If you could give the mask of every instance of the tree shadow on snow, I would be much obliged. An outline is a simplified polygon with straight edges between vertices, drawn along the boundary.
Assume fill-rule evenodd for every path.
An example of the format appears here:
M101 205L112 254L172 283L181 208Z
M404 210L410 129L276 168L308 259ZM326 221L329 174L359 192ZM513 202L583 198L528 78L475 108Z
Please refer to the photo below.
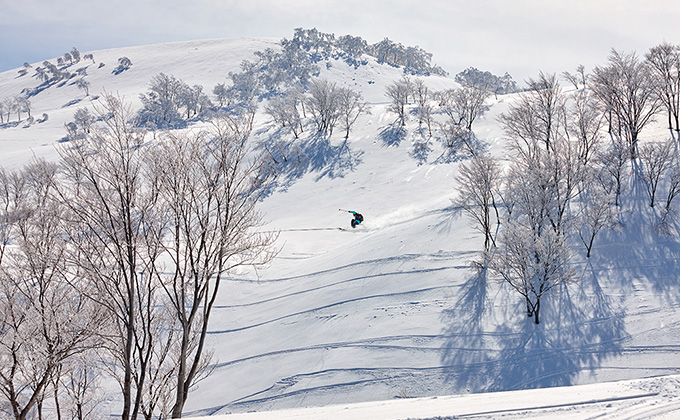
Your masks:
M353 171L362 161L363 152L352 150L347 141L343 139L339 144L334 144L329 136L315 133L303 138L292 140L287 132L279 129L260 144L260 148L265 150L271 161L271 169L274 173L275 179L271 191L278 189L285 190L305 175L309 173L316 173L315 181L317 181L325 177L332 178L344 177L347 173Z
M440 235L448 235L455 231L457 226L456 223L463 215L462 208L452 203L450 206L430 211L428 214L437 214L438 216L436 223L430 228Z
M401 125L397 120L387 126L379 132L378 137L383 143L384 147L398 147L405 138L406 138L407 132L406 128Z
M476 152L474 153L483 153L488 149L488 145L484 142L479 140L475 137L468 139L468 144L467 146L462 143L458 143L451 145L449 145L441 139L440 140L443 144L444 149L440 155L434 161L435 164L448 164L457 162L468 159L472 156L470 148Z
M487 339L482 322L488 306L487 287L487 269L480 269L463 284L458 293L459 297L454 306L442 312L442 319L448 327L444 333L446 340L442 355L442 365L447 369L446 376L447 381L453 383L455 387L454 392L477 391L484 381L481 377L483 368L489 363L492 356L486 345Z
M469 154L463 150L454 148L446 147L443 151L434 161L435 164L446 164L458 162L463 160L469 158Z
M579 283L556 290L542 301L542 324L535 325L532 318L526 317L524 305L519 295L507 286L493 287L488 282L485 270L480 270L462 285L458 301L441 315L448 326L444 334L446 342L442 350L442 363L448 370L446 377L456 392L483 392L570 385L580 373L597 370L606 359L622 353L622 340L628 337L624 323L624 312L619 304L603 292L593 269L588 265ZM493 325L496 319L508 320L498 325ZM492 288L497 290L490 294Z
M408 155L415 160L418 166L420 166L427 163L429 156L433 149L431 144L432 138L431 136L424 127L420 127L413 133L412 147Z
M677 213L673 212L664 218L662 208L665 203L659 202L655 208L649 207L649 200L641 186L636 186L628 196L622 198L625 209L620 217L621 223L620 229L604 231L596 239L592 259L595 266L602 266L617 274L619 281L619 291L626 294L647 293L643 290L650 286L652 292L657 296L672 304L680 304L680 296L678 292L678 272L680 272L680 227ZM666 197L656 197L660 200Z
M82 102L83 98L77 98L68 102L62 106L62 108L66 108L77 104L81 102Z
M19 126L22 122L20 121L14 121L10 122L7 122L0 124L0 129L11 128Z

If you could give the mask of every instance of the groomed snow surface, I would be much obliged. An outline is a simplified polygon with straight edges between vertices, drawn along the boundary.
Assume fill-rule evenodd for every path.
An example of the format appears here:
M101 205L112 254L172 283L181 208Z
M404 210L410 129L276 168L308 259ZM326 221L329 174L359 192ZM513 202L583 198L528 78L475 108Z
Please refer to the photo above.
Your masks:
M360 91L373 107L370 115L361 116L346 145L340 132L320 145L304 171L283 174L277 191L264 200L260 208L266 220L263 230L280 231L278 256L266 270L236 272L223 287L212 316L209 342L217 361L214 372L190 394L184 415L231 419L416 419L460 417L491 418L680 418L679 383L680 351L679 234L661 235L653 229L658 216L648 205L643 191L630 187L625 194L621 228L598 235L591 260L575 239L573 264L578 281L548 296L542 303L542 323L537 326L526 316L520 296L495 278L472 268L484 241L466 216L452 205L458 163L438 160L444 150L436 140L426 142L412 117L404 134L392 124L396 116L388 111L383 87L401 77L401 70L373 62L356 70L336 60L322 67L322 77ZM161 72L181 79L189 85L202 84L207 93L255 51L275 46L274 40L240 40L203 41L94 52L95 61L107 64L87 68L90 92L118 92L137 105L151 78ZM8 170L19 168L34 156L56 159L55 145L66 136L63 127L78 107L89 106L90 99L73 85L50 88L31 98L34 116L47 112L51 119L31 126L7 123L0 128L0 164ZM474 130L496 157L507 154L496 118L515 99L512 95L490 100L491 110L474 124ZM0 74L0 100L39 82L11 71ZM284 136L264 114L258 115L253 140ZM642 133L642 141L668 138L662 122ZM433 91L456 86L452 79L429 77L424 79ZM117 76L110 73L118 57L129 56L134 66ZM361 211L366 222L354 230L349 227L350 215L339 208ZM121 404L113 387L103 411L115 416ZM312 142L310 125L300 140Z
M667 376L653 379L518 391L408 399L272 411L192 418L192 420L345 420L385 420L412 419L443 420L464 418L491 419L676 419L680 408L680 376Z

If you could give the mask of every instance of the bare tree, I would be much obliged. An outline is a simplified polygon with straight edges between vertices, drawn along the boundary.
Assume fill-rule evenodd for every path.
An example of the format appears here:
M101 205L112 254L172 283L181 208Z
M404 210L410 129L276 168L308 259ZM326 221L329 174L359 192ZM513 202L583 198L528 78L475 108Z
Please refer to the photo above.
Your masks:
M0 391L9 403L14 418L18 420L29 418L35 408L41 417L42 401L51 382L58 374L60 365L92 344L91 337L101 321L96 306L87 300L69 283L66 259L66 242L63 234L61 210L52 195L56 174L56 165L38 162L28 166L19 174L0 173L0 183L2 211L0 217L4 223L0 229L3 236L0 252L0 311L0 343ZM5 248L10 238L15 245L10 249Z
M414 90L414 94L417 106L417 111L419 127L424 123L427 125L428 131L428 135L432 136L432 120L433 108L430 102L430 93L428 88L425 84L422 79L417 79L413 82Z
M670 212L672 202L676 196L680 195L680 167L677 162L677 154L674 162L672 162L668 177L668 192L666 198L665 212Z
M265 113L271 116L277 124L284 128L290 129L296 140L303 131L303 121L298 107L302 106L304 98L300 92L296 89L291 89L285 92L283 96L270 99L264 109Z
M218 107L222 107L229 103L230 96L230 92L225 83L219 83L214 87L212 92L216 97L218 101Z
M602 185L606 192L614 195L616 207L620 206L620 200L624 187L624 182L628 173L628 165L627 164L630 160L630 151L625 141L619 137L614 137L610 145L600 154L596 158L599 167L601 168L596 175L598 180Z
M171 275L166 277L160 269L156 271L171 303L181 335L177 358L178 362L176 392L172 415L175 419L180 417L191 386L206 373L207 361L204 346L210 314L223 277L234 267L246 265L257 266L269 262L273 256L271 247L276 235L258 233L254 228L260 223L260 216L255 207L264 190L261 188L266 179L265 167L261 158L251 159L246 144L250 131L249 124L230 120L215 122L212 133L185 138L169 135L156 152L154 172L157 176L161 195L169 210L171 239L167 241L165 252L172 260Z
M15 111L16 105L13 97L8 97L3 99L4 109L5 114L6 112L6 121L9 122L10 120L11 113Z
M185 82L170 75L160 73L153 77L149 84L149 88L148 92L140 95L143 106L139 111L139 117L142 122L158 128L166 128L180 125L183 121L181 108L186 104L183 101L187 91L191 91L191 89ZM187 116L191 115L191 107L187 107Z
M61 397L66 407L66 411L72 420L85 420L101 418L104 417L97 414L100 407L105 401L106 397L101 388L101 370L96 366L97 360L97 356L91 351L87 351L79 354L75 357L70 359L63 367L64 371L59 376L58 381L60 388L65 391L65 396ZM60 407L59 400L55 398L55 408L57 412L57 417L61 418Z
M267 115L271 116L275 123L279 125L284 128L288 125L288 121L287 114L289 110L287 106L287 101L282 97L272 97L267 103L264 107L264 111Z
M484 250L488 252L492 245L496 246L495 240L492 230L492 207L495 214L496 222L500 224L500 218L494 195L500 186L501 178L501 173L499 165L489 154L478 154L473 156L469 164L462 163L459 167L459 173L457 178L459 195L455 203L461 207L469 216L477 222L477 227L484 235Z
M631 157L635 159L639 133L653 118L660 108L661 104L655 92L655 84L647 63L640 61L635 53L621 53L613 49L609 57L609 63L605 66L598 66L594 68L590 83L591 89L610 113L610 132L627 141Z
M650 202L650 207L654 208L655 202L655 198L659 182L672 161L673 141L669 141L658 143L646 143L641 146L639 152L641 177L646 189Z
M415 103L422 104L428 101L430 96L430 92L429 89L425 83L422 78L416 78L412 83L412 94L414 98Z
M43 82L47 82L49 79L49 75L45 70L44 68L40 67L36 67L35 72L35 76L39 81Z
M157 145L149 149L145 147L144 134L136 128L130 107L112 95L106 95L95 109L95 117L103 122L71 138L70 144L60 150L65 175L58 195L69 222L68 237L72 245L71 262L78 268L75 280L90 300L106 310L109 323L101 332L106 352L108 372L119 381L123 397L123 419L136 419L140 414L148 419L170 415L180 417L190 389L209 372L210 352L204 348L209 319L221 282L228 272L237 266L266 264L273 256L271 245L276 235L258 233L256 229L261 217L254 207L264 192L268 174L262 158L253 154L247 145L253 122L253 113L217 121L212 131L176 136L169 133L162 135Z
M208 97L203 93L203 89L201 85L195 85L192 87L183 83L183 87L180 91L179 104L185 108L185 115L187 120L193 117L205 115L206 111L210 109L212 105Z
M88 134L93 127L96 122L95 116L90 112L88 108L82 107L75 111L73 116L76 127L83 133ZM70 135L77 136L77 133L69 133Z
M491 95L491 91L486 89L476 87L464 86L460 88L447 90L439 94L440 100L440 106L454 124L463 125L466 129L471 130L474 121L488 109L484 104L485 100Z
M70 54L74 62L77 63L80 61L81 57L81 55L79 51L76 47L73 47L70 53Z
M85 92L86 96L89 96L89 91L90 83L83 78L81 78L75 81L76 87L77 87Z
M578 155L584 167L588 167L592 160L597 154L602 141L602 134L603 118L601 109L599 103L589 91L582 90L575 93L573 103L573 107L568 108L568 132L577 139Z
M12 98L14 103L13 104L13 108L17 115L17 120L21 122L21 117L23 112L25 111L24 107L22 103L22 97L21 97L17 95Z
M566 135L566 113L565 98L555 74L548 75L541 72L536 80L531 78L527 81L528 89L520 94L518 101L510 106L508 112L501 115L500 120L506 134L513 142L513 150L522 154L527 154L526 159L532 160L539 147L551 152L555 142Z
M654 86L656 94L665 107L668 114L668 127L680 132L680 47L665 42L650 49L645 56L650 68L656 79Z
M177 330L176 318L171 304L166 297L160 300L160 310L157 315L152 326L154 336L158 338L156 343L151 350L153 355L148 366L148 378L142 390L141 413L146 420L151 420L155 418L167 419L171 414L174 401L175 380L179 366L177 356L180 346L179 334Z
M512 223L507 226L500 238L499 248L494 255L490 265L493 270L501 275L504 281L525 299L527 316L533 317L535 324L539 324L541 303L546 294L556 287L573 281L574 275L569 264L569 249L566 243L567 237L548 228L542 235L535 235L534 227L521 223Z
M386 87L386 96L391 100L391 104L389 105L388 110L396 114L397 114L398 120L401 126L405 126L408 116L406 108L408 104L408 100L411 93L411 82L407 79L403 78L392 83Z
M473 156L480 153L480 145L473 131L466 128L458 124L455 124L450 121L447 121L439 125L440 132L442 135L442 140L446 149L446 153L450 156L448 157L460 158L459 152L462 151L465 157Z
M26 98L22 96L17 96L12 97L12 108L17 114L18 121L21 121L21 116L23 112L27 112L30 117L30 101Z
M577 230L578 235L586 249L586 257L590 259L595 239L599 232L614 225L616 221L616 218L610 207L612 200L611 194L606 193L600 184L595 183L590 185L587 189L581 192L581 200L579 200L580 207L575 225Z
M529 79L530 89L521 94L519 101L511 106L508 113L501 116L501 121L513 152L512 161L508 176L514 178L501 195L513 206L508 209L508 217L498 241L498 249L493 255L489 266L525 299L528 316L534 316L534 322L538 324L541 299L552 289L573 279L573 274L569 268L570 250L567 243L571 218L569 210L571 201L577 196L585 173L583 161L579 156L578 141L571 140L568 134L566 100L554 75L550 76L541 73L537 80Z
M319 133L328 134L332 135L333 129L339 117L339 90L334 82L330 82L326 80L318 80L314 79L310 84L308 92L309 95L306 99L306 108L311 115L315 123Z
M153 350L158 340L153 327L157 316L157 286L152 275L155 260L160 253L160 244L147 240L162 227L155 214L155 197L144 185L140 147L144 144L144 133L134 127L132 109L118 98L106 93L95 108L95 116L103 122L102 126L93 127L87 135L73 138L60 149L65 177L59 191L61 202L67 212L72 227L68 232L73 249L70 257L78 269L79 286L89 298L105 310L110 324L101 330L107 352L113 363L106 364L119 383L123 397L122 419L136 419L140 409L149 367L152 362Z
M569 137L568 132L566 97L563 93L555 76L541 73L538 79L528 79L530 89L522 93L517 104L512 105L507 114L502 114L500 120L510 141L509 147L514 152L516 161L524 172L534 172L535 179L538 184L536 193L545 194L545 202L540 205L545 207L540 212L550 223L555 230L563 232L569 203L578 193L578 186L585 174L583 160L579 158L580 144ZM528 200L529 206L537 203L532 200Z
M585 71L584 65L578 65L574 74L570 73L571 72L566 71L562 73L563 78L572 84L576 90L585 89L587 86L587 82L588 76Z
M190 389L206 372L209 360L204 349L209 319L222 281L229 271L240 266L257 266L268 263L274 255L271 246L277 235L260 233L255 229L262 219L255 206L264 193L263 187L267 179L265 160L260 157L253 157L247 144L253 120L247 117L243 120L224 119L216 122L211 131L192 135L175 135L168 132L150 155L151 169L162 205L168 210L164 217L168 222L168 237L164 244L164 253L171 261L169 267L157 266L154 275L162 285L170 302L179 334L179 346L176 350L176 391L172 413L173 418L180 417Z
M338 109L341 128L345 130L345 140L349 139L349 135L352 128L359 116L365 113L370 113L369 106L363 99L362 94L349 88L340 88L338 91Z

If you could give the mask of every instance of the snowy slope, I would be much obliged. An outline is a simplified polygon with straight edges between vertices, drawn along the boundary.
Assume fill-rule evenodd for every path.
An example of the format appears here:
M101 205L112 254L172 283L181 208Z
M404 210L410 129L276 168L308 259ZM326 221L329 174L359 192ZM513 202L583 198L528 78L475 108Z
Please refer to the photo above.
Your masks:
M269 268L258 273L238 272L223 288L212 318L209 341L219 361L214 372L190 394L185 413L195 416L316 406L336 405L336 417L317 411L305 418L343 418L344 404L388 400L425 407L441 399L405 400L401 398L470 394L445 400L464 411L424 411L418 415L397 404L395 418L445 416L497 412L521 417L522 409L551 406L587 406L587 415L621 413L660 405L663 414L678 408L673 397L659 402L658 394L643 388L658 383L670 396L677 395L677 377L665 378L628 385L616 384L566 390L554 387L680 374L680 301L677 279L680 244L677 236L660 236L652 229L655 215L647 210L625 216L623 229L598 236L593 258L586 262L580 247L573 262L581 280L543 303L543 323L537 327L523 316L522 301L508 287L492 278L482 278L469 266L484 242L460 210L452 207L457 163L435 164L443 148L434 141L421 150L416 120L411 119L406 137L395 136L390 126L396 116L388 112L383 87L402 76L399 69L373 63L355 70L336 60L322 67L322 77L361 91L373 107L370 115L361 116L342 154L320 157L318 165L266 199L260 206L267 222L261 229L280 231L280 253ZM163 71L192 84L202 84L207 93L255 51L275 46L276 41L241 39L188 42L93 52L95 61L107 63L102 69L92 64L87 70L92 94L104 90L118 92L135 103L153 76ZM54 146L64 135L63 125L77 108L89 102L82 91L68 84L46 90L32 99L35 116L47 111L50 120L30 127L9 124L0 128L0 165L15 170L35 155L55 158ZM513 99L512 95L493 100L491 111L475 123L475 131L497 157L505 154L502 135L495 119ZM0 98L18 93L25 87L37 85L37 80L11 72L0 73ZM258 115L253 139L264 139L276 131L266 115ZM366 220L357 230L348 230L350 217L338 208L361 211ZM433 91L456 86L450 78L430 77L424 79ZM120 56L129 56L134 66L116 77L110 73ZM529 389L547 388L519 394L491 393L475 396L470 393ZM631 195L629 205L645 208L643 195ZM116 413L120 405L113 395L104 409ZM642 136L666 136L662 124ZM388 403L367 406L375 413L385 411ZM341 134L333 135L331 147L341 146ZM547 417L562 409L549 408Z
M267 39L220 39L214 40L179 42L149 46L132 47L94 51L82 51L80 55L92 54L95 61L83 60L66 68L71 74L84 67L87 75L83 78L90 83L89 97L73 83L81 77L76 76L65 83L59 83L44 90L30 98L33 116L38 120L44 112L50 117L47 121L26 128L26 124L16 124L16 116L12 115L12 122L3 126L0 135L3 150L2 163L5 168L16 169L25 163L25 153L29 148L35 155L43 157L54 156L54 141L65 136L64 124L72 120L74 112L81 107L91 106L91 101L104 91L119 95L136 106L140 104L139 95L146 92L152 78L162 72L174 76L190 85L199 84L204 86L206 92L211 92L215 84L227 82L228 71L238 71L240 61L254 59L253 52L268 48L276 48L279 40ZM24 89L37 87L41 83L33 75L35 69L40 63L31 63L32 67L25 76L18 76L18 69L0 73L0 101L5 98L20 94ZM117 75L111 74L121 57L128 57L132 63L131 67ZM55 65L57 58L45 58Z
M586 419L676 419L680 408L680 382L676 376L649 379L543 389L423 398L403 399L367 403L341 404L310 408L294 409L193 418L195 420L340 420L387 420L408 419L441 420L465 418L486 419Z

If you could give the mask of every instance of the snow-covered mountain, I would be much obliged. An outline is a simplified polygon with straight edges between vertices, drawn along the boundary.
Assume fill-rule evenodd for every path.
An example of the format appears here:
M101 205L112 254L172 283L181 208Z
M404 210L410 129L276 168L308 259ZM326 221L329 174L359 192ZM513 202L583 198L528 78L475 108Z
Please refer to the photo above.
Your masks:
M390 113L384 87L403 76L402 69L370 60L357 68L333 59L322 62L320 77L361 92L371 106L371 114L361 115L343 152L295 178L260 203L267 223L261 229L279 232L280 251L270 267L257 273L235 272L221 290L211 321L209 343L218 360L214 372L191 392L184 415L207 415L358 403L400 399L590 384L655 377L634 389L629 383L573 389L593 397L589 399L560 400L571 392L557 387L537 394L493 394L454 398L451 406L470 404L470 411L434 412L423 410L421 417L470 414L493 417L493 413L541 407L546 418L575 411L590 416L626 412L640 407L636 419L655 412L640 409L650 407L667 416L680 409L676 376L680 367L680 301L679 280L680 237L655 232L653 211L626 212L619 230L605 232L596 238L594 256L588 260L579 248L571 262L579 280L548 296L543 304L543 322L538 326L525 316L524 302L509 286L492 277L482 279L471 265L483 245L483 239L460 209L453 206L458 163L438 160L445 148L435 140L425 142L413 117L402 136L391 129L396 114ZM153 76L163 72L210 92L256 52L280 46L276 39L233 39L186 42L91 52L93 59L73 66L85 68L89 97L71 81L49 87L31 97L33 125L11 119L0 126L0 164L7 170L18 169L35 156L56 159L55 145L65 137L64 124L72 120L75 109L91 106L92 97L105 91L118 93L137 107ZM489 99L490 110L474 123L474 131L496 157L506 155L505 143L497 118L516 98L511 94ZM21 77L17 70L0 73L0 100L40 85L30 72ZM277 131L270 117L259 111L252 141L262 141ZM451 78L419 75L432 92L458 86ZM642 140L669 136L662 122L642 133ZM366 221L356 229L349 228L350 215L337 209L359 210ZM120 403L113 389L103 411L116 414ZM121 57L128 57L133 66L117 75L111 73ZM644 208L643 197L630 195L630 208ZM418 416L397 407L393 418ZM342 132L331 137L331 146L343 143ZM524 398L542 400L526 405L510 403ZM423 407L438 399L415 400Z

